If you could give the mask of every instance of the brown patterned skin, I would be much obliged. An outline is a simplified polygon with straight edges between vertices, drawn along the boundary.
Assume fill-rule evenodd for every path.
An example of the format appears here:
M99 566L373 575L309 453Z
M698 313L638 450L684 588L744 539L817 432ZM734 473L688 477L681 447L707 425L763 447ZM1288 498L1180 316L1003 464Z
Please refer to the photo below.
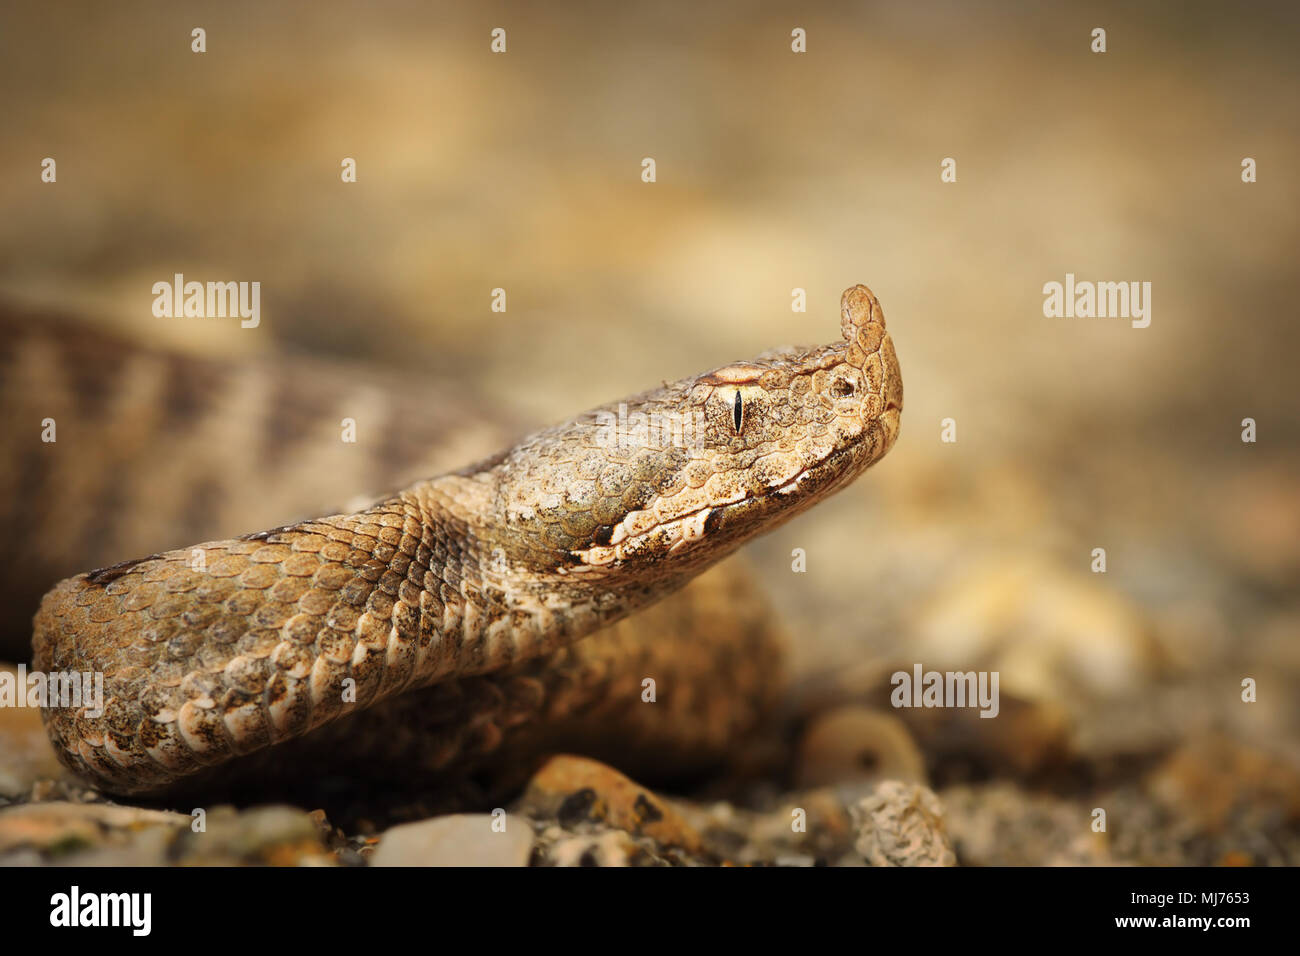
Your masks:
M283 356L216 360L143 347L56 314L0 304L0 402L7 424L0 432L0 539L25 546L0 548L0 660L29 660L33 619L44 593L59 580L83 570L196 542L231 538L246 531L337 511L356 499L367 505L382 493L482 457L516 439L526 429L467 388L344 362ZM340 423L346 416L357 420L357 443L340 442ZM41 441L46 418L56 422L56 442Z
M754 578L737 555L702 573L679 592L574 644L493 673L445 681L359 709L310 733L185 778L167 792L168 799L202 799L265 800L267 793L318 802L318 779L327 772L335 789L342 780L367 792L368 813L376 811L374 790L392 790L396 799L416 788L454 798L468 776L497 790L524 782L539 756L561 750L596 757L646 779L679 781L732 762L736 747L759 731L779 733L786 640ZM646 700L646 679L653 680L654 700ZM447 811L465 807L450 798Z
M34 624L35 663L41 670L103 673L106 705L98 718L82 708L48 707L43 716L60 758L73 770L112 792L161 790L190 774L295 738L419 688L491 674L484 687L543 687L545 702L563 696L544 686L548 676L599 689L589 669L597 660L643 663L605 636L563 656L565 647L664 597L759 533L769 530L842 487L887 452L897 435L903 395L898 366L879 304L863 285L845 291L840 342L819 348L779 350L625 399L628 428L621 428L618 402L528 436L500 455L460 471L417 483L367 509L131 561L62 581L44 598ZM433 762L446 767L468 748L461 742ZM682 653L681 642L709 636L679 635L663 652ZM610 695L608 685L581 703L589 707ZM543 713L547 704L534 701L516 712ZM559 653L539 673L529 661ZM455 719L467 723L479 713L471 706ZM619 736L612 724L591 731Z

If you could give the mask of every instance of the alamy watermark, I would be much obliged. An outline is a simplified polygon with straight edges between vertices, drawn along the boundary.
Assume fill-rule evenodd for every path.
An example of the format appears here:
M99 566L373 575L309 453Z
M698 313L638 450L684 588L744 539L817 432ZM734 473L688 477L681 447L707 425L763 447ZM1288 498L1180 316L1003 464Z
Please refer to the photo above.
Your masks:
M605 410L596 413L598 431L596 438L597 446L604 448L682 447L701 451L705 447L706 429L706 417L701 409L686 413L652 414L636 411L629 413L626 403L619 403L617 413Z
M164 318L192 317L203 318L239 317L241 328L256 328L260 323L260 281L241 281L213 282L185 281L183 274L177 272L171 282L160 281L153 284L152 291L155 297L152 310L155 317Z
M82 892L78 885L72 885L67 893L56 893L51 898L50 925L56 927L129 927L135 937L148 936L151 931L151 892L105 893Z
M28 672L25 665L20 663L14 672L0 671L0 707L67 708L85 708L85 717L97 718L103 715L103 674L99 672Z
M1067 273L1064 282L1049 281L1041 288L1044 296L1043 315L1050 318L1129 318L1133 328L1147 328L1151 321L1151 282L1095 282L1088 280L1076 280L1073 273Z
M895 686L889 698L894 708L953 708L980 707L980 718L995 718L1000 711L999 692L999 671L946 672L924 671L921 663L916 663L912 672L898 671L891 676L891 684Z

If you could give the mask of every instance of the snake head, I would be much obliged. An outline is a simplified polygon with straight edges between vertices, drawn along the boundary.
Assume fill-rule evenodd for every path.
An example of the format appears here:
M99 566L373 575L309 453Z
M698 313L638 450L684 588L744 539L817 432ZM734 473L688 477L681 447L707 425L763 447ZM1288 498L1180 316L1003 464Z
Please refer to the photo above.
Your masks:
M628 574L628 582L645 581L650 564L657 573L694 572L843 487L889 450L899 431L903 385L880 303L864 285L848 288L842 297L841 341L821 347L778 349L606 405L524 440L476 478L491 484L493 525L483 531L495 547L534 572Z

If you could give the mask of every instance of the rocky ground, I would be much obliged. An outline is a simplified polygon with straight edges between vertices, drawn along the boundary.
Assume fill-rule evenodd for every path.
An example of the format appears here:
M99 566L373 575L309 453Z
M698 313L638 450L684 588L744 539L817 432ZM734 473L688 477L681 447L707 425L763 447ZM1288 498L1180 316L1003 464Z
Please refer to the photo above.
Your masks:
M1182 746L1140 768L1114 768L1109 780L1096 777L1100 768L1075 766L1073 794L1003 778L928 787L923 756L905 722L890 714L847 705L822 715L806 729L800 744L793 791L781 792L768 785L749 786L745 801L659 793L594 760L559 754L546 761L516 798L488 813L446 813L394 824L391 818L423 814L418 794L380 823L350 814L341 826L324 809L281 805L209 807L189 813L120 804L70 778L55 764L33 710L0 710L0 865L645 866L694 865L1080 865L1113 864L1219 865L1292 864L1300 860L1300 773L1260 751L1219 736ZM1040 734L1020 718L1013 733ZM1104 830L1097 826L1098 809L1105 811ZM1048 766L1030 755L1038 774Z

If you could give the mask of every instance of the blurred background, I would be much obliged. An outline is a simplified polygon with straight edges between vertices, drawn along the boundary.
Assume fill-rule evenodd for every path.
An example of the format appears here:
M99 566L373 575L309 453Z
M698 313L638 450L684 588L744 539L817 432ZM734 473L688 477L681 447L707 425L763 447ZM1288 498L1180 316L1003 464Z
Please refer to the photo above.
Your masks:
M0 80L6 102L0 169L0 297L23 306L57 308L148 345L233 359L301 352L353 360L433 381L464 382L536 424L779 344L835 340L840 291L865 281L884 305L907 385L902 438L888 458L850 489L750 550L792 633L794 669L809 700L847 682L866 686L896 665L1001 669L1003 691L1035 709L1035 732L1101 774L1144 758L1150 792L1190 809L1248 752L1262 775L1238 801L1300 816L1300 591L1300 419L1295 385L1300 9L1290 4L860 4L508 4L10 3L0 13ZM154 318L151 286L179 272L190 278L262 282L262 324ZM1135 330L1127 320L1044 318L1042 286L1070 272L1082 280L1151 282L1151 326ZM1035 746L979 721L959 746L926 750L942 778L973 779ZM1259 702L1241 703L1241 678L1258 680ZM57 185L39 179L45 156L57 159ZM356 158L357 183L340 182L342 158ZM791 573L791 549L807 550L807 573ZM1257 160L1258 183L1242 183L1242 158ZM192 28L206 29L207 53L191 53ZM790 311L793 288L807 289L807 313ZM506 29L507 53L489 51L494 27ZM807 30L807 53L791 52L793 28ZM956 183L940 182L943 158L956 159ZM657 182L641 182L642 158L656 160ZM1258 422L1258 442L1240 440L1245 417ZM507 290L508 312L490 311L496 287ZM1106 548L1106 573L1092 573L1093 548ZM1106 53L1090 51L1095 27L1106 29ZM956 443L940 441L944 418L956 421Z

